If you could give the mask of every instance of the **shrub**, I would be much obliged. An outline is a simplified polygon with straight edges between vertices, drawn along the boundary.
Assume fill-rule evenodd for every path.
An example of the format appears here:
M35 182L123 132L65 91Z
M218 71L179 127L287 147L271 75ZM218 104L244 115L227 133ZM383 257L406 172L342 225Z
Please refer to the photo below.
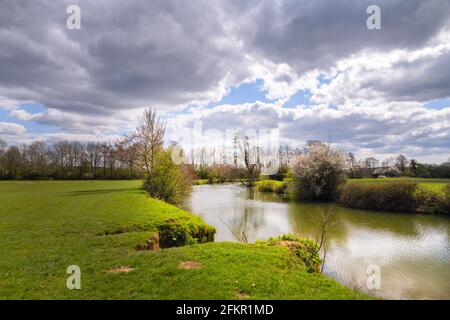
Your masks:
M284 165L280 165L280 166L277 173L269 176L269 179L274 180L282 181L289 176L289 170L288 166Z
M262 180L257 182L256 184L258 191L263 192L274 192L280 195L286 195L288 192L289 186L292 181L292 179L286 178L282 181L274 180Z
M319 248L318 244L314 240L307 238L301 238L297 236L291 234L287 234L281 236L277 238L271 238L266 242L270 245L279 245L288 247L295 257L301 261L303 265L307 268L308 272L319 272L321 263L322 262L318 254Z
M292 180L287 178L285 178L282 183L278 185L275 189L275 193L282 195L286 195L288 192L289 186Z
M207 179L196 179L195 181L194 179L193 185L205 185L209 184L209 180Z
M450 183L440 193L429 190L425 188L420 188L417 193L416 197L419 204L419 206L417 210L418 212L436 214L450 214Z
M282 182L274 180L262 180L256 183L258 191L263 192L275 192L275 191L278 187L282 185Z
M177 247L191 244L200 243L213 242L214 240L215 228L210 226L206 224L202 224L196 223L186 225L179 222L175 220L167 220L166 222L158 227L159 241L159 247L164 248Z
M443 202L443 213L450 214L450 184L447 184L444 188L442 192Z
M293 170L293 179L295 195L299 198L315 200L330 200L336 195L338 186L345 182L345 156L339 151L334 150L325 145L315 145L310 148L308 153L304 155L298 156L294 163Z
M394 182L390 183L348 183L340 187L339 203L344 206L349 207L363 209L387 211L412 212L416 211L420 204L420 200L417 198L418 186L416 183L406 182Z
M182 165L175 164L172 160L172 150L170 147L169 149L160 151L155 157L152 173L145 178L144 187L151 196L173 204L181 204L190 194L192 187L192 177L187 173Z

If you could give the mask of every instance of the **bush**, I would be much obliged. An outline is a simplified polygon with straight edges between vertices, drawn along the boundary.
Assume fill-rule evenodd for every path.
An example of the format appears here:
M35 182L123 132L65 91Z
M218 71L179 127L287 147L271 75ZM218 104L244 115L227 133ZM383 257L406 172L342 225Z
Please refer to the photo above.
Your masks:
M438 193L424 188L420 188L416 196L417 200L419 204L417 211L422 213L441 214L450 214L450 184L444 188L442 192Z
M256 184L258 191L263 192L274 192L280 195L287 195L289 186L292 181L292 179L286 178L282 181L274 180L262 180L257 182Z
M450 184L447 184L444 188L442 192L443 202L443 213L450 214Z
M275 192L276 189L282 185L282 183L281 181L271 180L261 180L256 183L258 191L263 192Z
M162 150L156 155L153 168L152 173L145 178L144 187L151 196L173 204L179 205L188 197L192 189L192 178L182 165L175 164L172 160L172 149L170 148L166 150Z
M307 238L301 238L297 236L291 234L287 234L281 236L277 238L271 238L266 242L270 245L279 245L288 247L295 257L301 261L303 265L307 268L308 272L319 272L320 270L321 260L318 253L319 246L314 240Z
M339 203L344 206L354 208L387 211L412 212L416 211L419 206L421 201L417 198L418 186L416 183L406 182L394 182L390 183L348 183L340 187L339 192Z
M292 182L292 179L288 178L285 178L282 183L275 187L275 193L282 195L286 195L288 192L290 186Z
M193 181L193 185L205 185L209 184L209 180L207 179L197 179Z
M345 182L345 156L339 151L333 150L325 145L315 145L310 148L308 154L297 157L293 167L293 176L294 190L296 197L304 199L317 200L330 200L336 195L338 186Z
M190 224L182 223L174 219L168 219L158 226L158 246L161 248L177 247L199 243L213 242L215 233L216 232L215 228L204 223L188 223Z
M289 170L288 166L282 165L279 168L277 173L269 176L269 179L274 180L282 181L289 176L290 173Z

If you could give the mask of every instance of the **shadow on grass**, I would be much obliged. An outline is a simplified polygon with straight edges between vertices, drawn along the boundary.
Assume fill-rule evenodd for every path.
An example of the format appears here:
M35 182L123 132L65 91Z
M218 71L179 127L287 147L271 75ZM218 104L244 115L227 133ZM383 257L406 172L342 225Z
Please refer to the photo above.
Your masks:
M114 189L104 189L86 190L82 190L66 192L67 195L74 196L90 195L115 193L116 192L124 192L124 191L140 193L144 190L137 188L118 188Z

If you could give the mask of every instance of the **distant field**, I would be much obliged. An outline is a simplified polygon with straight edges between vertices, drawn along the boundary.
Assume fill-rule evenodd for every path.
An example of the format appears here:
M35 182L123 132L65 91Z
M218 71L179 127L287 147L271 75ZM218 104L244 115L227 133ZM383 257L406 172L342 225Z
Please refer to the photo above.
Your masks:
M415 182L424 187L428 189L436 192L440 192L446 185L450 183L450 179L442 179L420 178L371 178L367 179L349 179L350 182L355 183L375 183L398 182Z
M9 181L0 183L0 299L248 299L355 299L368 297L351 290L322 275L308 273L303 266L294 264L287 248L261 244L211 243L167 249L157 252L136 250L136 245L144 243L154 232L157 225L171 219L195 226L203 223L200 218L180 209L149 197L140 188L140 181ZM70 290L66 288L66 270L69 265L78 265L81 269L81 290ZM199 269L183 269L179 267L182 262L186 265L200 265ZM105 232L113 232L118 230L128 230L121 233L105 235Z

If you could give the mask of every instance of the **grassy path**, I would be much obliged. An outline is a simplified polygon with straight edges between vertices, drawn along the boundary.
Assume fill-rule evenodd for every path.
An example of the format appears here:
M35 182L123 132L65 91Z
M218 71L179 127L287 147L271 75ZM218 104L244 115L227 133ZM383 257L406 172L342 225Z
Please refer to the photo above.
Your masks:
M286 248L268 246L263 244L212 243L167 249L157 252L136 250L136 245L142 243L151 236L159 224L171 219L194 225L203 223L198 217L159 201L150 198L139 188L140 181L49 181L37 182L15 181L0 183L0 299L233 299L239 298L262 299L355 299L366 297L342 286L322 275L307 273L303 267L293 262ZM68 290L65 285L67 277L66 268L70 265L78 265L81 269L81 290ZM179 269L181 262L197 262L198 269ZM104 233L122 229L129 232L107 235Z

